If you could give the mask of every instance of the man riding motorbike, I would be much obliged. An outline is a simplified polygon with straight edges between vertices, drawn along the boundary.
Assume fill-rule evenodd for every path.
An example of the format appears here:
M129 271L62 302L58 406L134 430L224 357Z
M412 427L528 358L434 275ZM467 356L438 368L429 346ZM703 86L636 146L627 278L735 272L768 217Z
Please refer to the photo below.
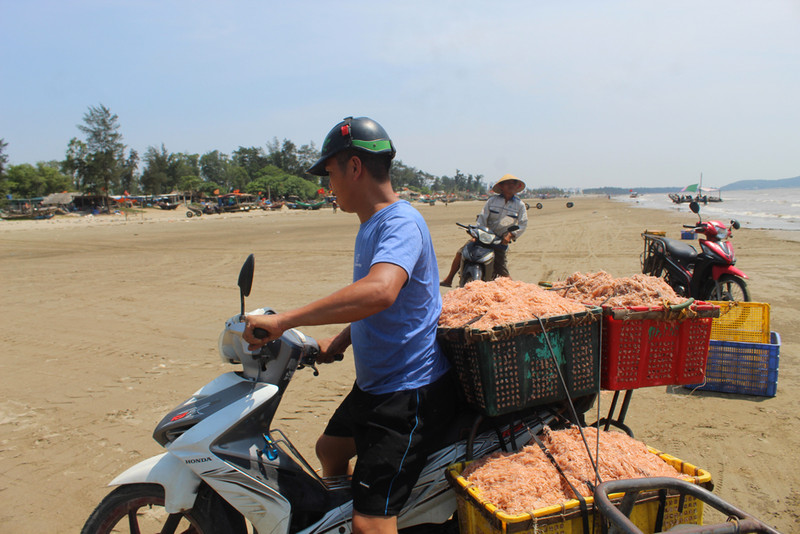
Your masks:
M525 183L517 177L507 173L495 183L492 189L496 194L489 198L477 218L477 224L488 228L503 239L501 245L495 249L494 270L494 278L510 276L507 266L506 254L509 243L519 238L526 229L528 220L526 204L515 195L525 189ZM462 248L457 251L448 274L440 283L441 286L451 287L454 278L460 268ZM508 231L510 226L518 226L516 230Z
M330 185L343 212L357 213L361 223L355 245L353 283L331 295L294 310L278 314L250 316L243 336L252 351L281 336L285 330L299 326L350 323L337 337L320 341L320 362L329 362L352 343L357 381L317 442L317 452L325 476L348 475L350 458L358 456L352 473L353 527L355 532L397 532L397 518L426 462L454 416L456 395L448 364L436 341L437 324L441 309L437 264L430 233L420 213L393 192L388 172L396 150L384 129L369 117L349 118L334 126L323 142L320 159L307 171L313 175L330 175ZM258 338L253 334L256 328L266 330L268 337Z

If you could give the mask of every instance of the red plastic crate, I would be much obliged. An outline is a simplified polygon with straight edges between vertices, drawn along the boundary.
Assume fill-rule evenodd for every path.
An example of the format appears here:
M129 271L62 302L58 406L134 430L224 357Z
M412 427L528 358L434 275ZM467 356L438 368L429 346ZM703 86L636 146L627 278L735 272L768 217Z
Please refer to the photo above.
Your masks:
M643 309L640 318L617 319L612 312L603 317L603 327L601 357L601 388L608 390L626 390L659 385L681 385L703 382L709 350L709 343L713 313L718 314L718 308L705 302L692 305L692 317L676 318L665 311L661 314ZM626 310L636 312L636 307Z

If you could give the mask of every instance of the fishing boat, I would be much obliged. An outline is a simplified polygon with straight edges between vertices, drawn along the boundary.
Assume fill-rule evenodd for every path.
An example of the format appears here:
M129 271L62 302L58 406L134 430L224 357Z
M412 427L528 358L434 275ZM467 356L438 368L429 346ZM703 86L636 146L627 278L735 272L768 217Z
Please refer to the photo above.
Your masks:
M296 209L313 210L317 210L321 208L325 203L325 199L317 202L312 203L300 202L296 202Z
M54 206L49 208L37 208L32 210L24 211L11 210L9 211L0 211L0 218L7 220L40 220L52 218L55 214L56 209Z
M702 174L701 174L699 183L688 185L676 193L671 193L667 196L676 204L695 202L707 204L709 202L722 202L721 193L720 188L706 188L702 186Z

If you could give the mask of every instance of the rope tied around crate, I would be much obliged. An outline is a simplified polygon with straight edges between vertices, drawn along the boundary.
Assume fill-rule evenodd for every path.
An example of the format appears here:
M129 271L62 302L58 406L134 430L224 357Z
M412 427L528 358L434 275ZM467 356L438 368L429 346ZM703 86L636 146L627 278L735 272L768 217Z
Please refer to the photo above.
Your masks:
M702 318L710 318L719 317L720 309L717 305L701 302L697 302L693 299L690 299L678 305L670 305L665 302L663 306L653 307L648 307L604 308L604 313L610 316L616 320L628 321L629 320L654 320L668 322L679 322L687 319Z
M590 533L588 520L589 516L588 506L584 497L570 481L559 464L541 440L535 434L531 434L533 439L570 488L575 495L578 501L583 525L583 532ZM594 487L587 481L585 481L586 484L593 493ZM590 453L589 457L592 464L597 470ZM581 430L582 438L583 434Z

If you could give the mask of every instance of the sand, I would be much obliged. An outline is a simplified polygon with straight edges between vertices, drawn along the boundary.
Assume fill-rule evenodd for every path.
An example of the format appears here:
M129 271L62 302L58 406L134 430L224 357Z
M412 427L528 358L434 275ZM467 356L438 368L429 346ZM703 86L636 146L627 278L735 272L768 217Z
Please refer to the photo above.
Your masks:
M232 368L220 362L215 345L225 319L239 312L237 274L248 253L256 254L255 282L246 308L269 306L282 311L334 291L351 280L352 248L358 224L355 215L325 211L286 211L259 212L186 218L184 209L90 218L62 217L45 221L0 221L0 275L2 279L0 366L2 393L0 400L0 522L3 532L77 531L108 489L107 483L124 469L162 450L150 435L161 417L212 378ZM740 268L750 275L752 300L771 303L773 329L782 335L780 376L776 398L747 397L653 387L635 391L627 420L639 440L710 471L719 495L785 532L798 531L800 488L797 363L800 274L796 268L800 245L795 234L743 229L734 233ZM564 199L542 200L543 209L532 208L528 232L509 251L511 276L527 282L561 279L576 271L606 270L616 277L638 273L643 229L667 231L674 238L694 217L685 206L674 211L645 210L603 198L575 197L569 210ZM314 467L313 442L354 377L350 351L343 362L322 367L319 378L301 370L287 393L276 421ZM442 272L467 236L454 222L471 223L480 209L479 202L458 202L447 205L417 205L429 223ZM313 338L336 334L339 326L303 328ZM600 414L607 412L611 393L601 395Z

